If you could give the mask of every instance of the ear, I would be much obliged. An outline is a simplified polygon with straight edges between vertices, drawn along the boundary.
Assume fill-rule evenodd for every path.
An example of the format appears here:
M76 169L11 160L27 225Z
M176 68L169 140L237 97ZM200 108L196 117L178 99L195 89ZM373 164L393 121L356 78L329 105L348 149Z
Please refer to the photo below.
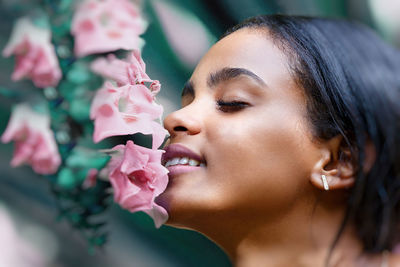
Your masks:
M349 147L345 143L341 135L337 135L329 140L321 142L320 151L320 156L313 168L310 178L310 182L319 189L324 190L324 185L322 175L325 175L329 188L329 190L333 190L350 188L354 185L356 172L353 159Z

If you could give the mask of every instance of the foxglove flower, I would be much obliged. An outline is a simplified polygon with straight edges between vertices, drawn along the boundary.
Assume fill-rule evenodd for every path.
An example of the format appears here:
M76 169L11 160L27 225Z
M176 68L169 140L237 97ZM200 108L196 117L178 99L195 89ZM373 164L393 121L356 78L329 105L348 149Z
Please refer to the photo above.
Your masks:
M85 0L78 8L72 20L71 31L75 38L75 52L76 56L81 57L92 54L99 53L109 52L121 49L127 50L140 49L144 42L139 36L145 31L147 24L142 18L138 9L133 3L128 0Z
M153 143L152 147L156 149L161 145L164 140L166 134L166 130L159 123L153 120L160 118L163 111L162 106L155 103L150 90L145 86L141 84L133 85L129 84L121 87L115 87L110 82L106 82L103 88L98 91L92 103L91 110L91 119L93 119L95 127L93 137L94 142L98 142L107 137L121 135L125 135L138 133L149 134L153 135Z
M15 107L11 115L11 117L7 127L1 138L2 142L7 143L11 141L15 141L15 149L11 165L14 167L24 164L28 164L32 166L33 170L37 173L42 174L52 174L56 172L61 162L61 158L52 132L50 128L50 119L48 115L35 112L27 104L20 104Z
M155 103L155 95L160 89L160 85L158 81L151 80L146 73L145 64L141 58L139 51L134 50L127 60L121 60L110 54L109 59L101 58L95 61L91 67L94 72L116 83L117 87L110 82L106 82L103 87L96 94L91 107L91 119L94 120L95 127L93 137L94 142L98 142L107 137L119 135L125 135L138 133L151 134L153 138L153 148L156 149L161 145L166 135L167 131L155 120L161 118L163 107ZM150 83L150 88L146 87L146 83Z
M3 56L8 57L15 54L16 60L15 68L12 76L12 80L17 81L26 78L31 78L36 87L43 88L51 86L56 86L61 78L62 74L58 62L53 45L51 43L51 34L49 30L35 26L28 18L21 18L16 22L10 39L3 51Z
M112 149L114 152L108 165L109 177L111 183L114 190L114 201L119 204L122 208L129 210L131 212L143 211L152 217L157 228L161 226L168 218L168 214L166 210L154 202L155 198L165 190L168 183L167 169L161 165L161 158L163 151L159 150L150 149L136 145L132 141L128 141L126 145L118 145Z
M128 84L132 85L148 83L150 84L150 89L155 96L160 90L160 85L159 81L155 80L151 80L149 76L146 73L146 66L138 50L133 50L126 60L122 60L115 57L115 55L111 54L106 58L100 58L94 61L91 66L92 71L104 77L105 78L116 82L118 86L120 86Z

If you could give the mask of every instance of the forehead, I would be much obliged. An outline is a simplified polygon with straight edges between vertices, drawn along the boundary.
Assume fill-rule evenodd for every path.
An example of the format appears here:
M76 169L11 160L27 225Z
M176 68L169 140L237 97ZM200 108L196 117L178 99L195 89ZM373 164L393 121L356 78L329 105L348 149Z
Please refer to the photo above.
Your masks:
M240 68L248 69L260 77L269 85L273 85L278 82L292 82L290 74L288 70L287 58L273 42L266 30L246 29L240 29L217 42L207 53L202 59L196 68L191 79L193 83L199 86L205 86L207 76L225 67Z

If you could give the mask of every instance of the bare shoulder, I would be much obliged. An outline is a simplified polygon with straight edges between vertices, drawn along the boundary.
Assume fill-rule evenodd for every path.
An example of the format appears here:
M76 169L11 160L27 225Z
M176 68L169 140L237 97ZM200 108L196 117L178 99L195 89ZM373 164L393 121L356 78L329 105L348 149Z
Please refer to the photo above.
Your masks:
M387 267L400 267L400 254L395 253L392 253L388 254L388 265L384 266Z

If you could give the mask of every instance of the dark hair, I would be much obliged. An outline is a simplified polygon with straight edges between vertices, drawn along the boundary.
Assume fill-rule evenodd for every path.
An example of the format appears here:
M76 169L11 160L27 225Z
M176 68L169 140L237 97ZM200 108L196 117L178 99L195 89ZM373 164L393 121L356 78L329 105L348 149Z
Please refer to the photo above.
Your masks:
M357 171L356 181L350 192L346 214L332 247L336 245L344 228L349 221L353 221L366 252L379 252L391 249L399 241L397 235L400 217L400 55L399 51L383 42L373 31L360 24L341 20L279 15L266 15L251 18L227 31L223 37L243 28L248 28L267 31L276 45L284 52L289 60L289 66L295 78L306 92L308 115L316 138L326 140L341 134L346 146L350 149ZM372 144L376 153L375 161L368 171L363 170L367 143Z

